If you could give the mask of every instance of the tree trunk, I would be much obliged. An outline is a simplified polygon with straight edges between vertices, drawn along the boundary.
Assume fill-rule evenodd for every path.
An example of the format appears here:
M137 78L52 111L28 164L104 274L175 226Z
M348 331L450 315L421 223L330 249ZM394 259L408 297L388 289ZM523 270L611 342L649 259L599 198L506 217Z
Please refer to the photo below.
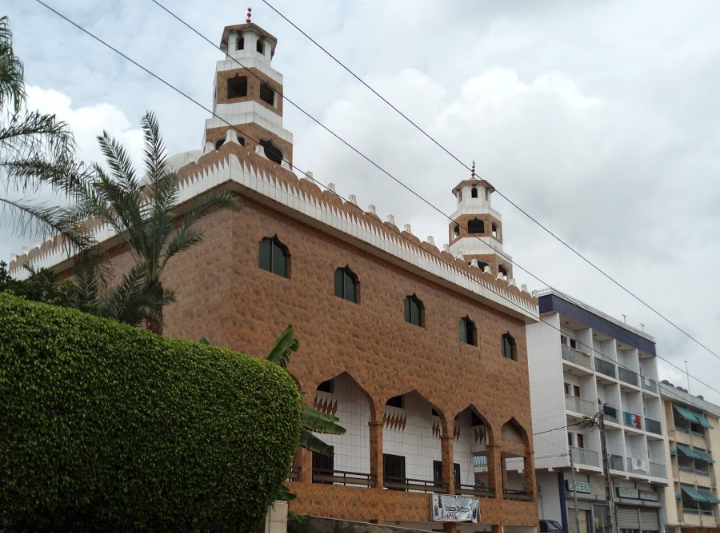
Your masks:
M154 318L150 318L146 319L146 329L158 335L163 335L162 310L162 308L159 312L159 320Z
M163 335L163 305L157 303L161 297L163 290L161 282L158 280L150 283L148 287L149 292L155 295L156 299L156 307L154 317L148 317L146 320L146 329L158 335Z

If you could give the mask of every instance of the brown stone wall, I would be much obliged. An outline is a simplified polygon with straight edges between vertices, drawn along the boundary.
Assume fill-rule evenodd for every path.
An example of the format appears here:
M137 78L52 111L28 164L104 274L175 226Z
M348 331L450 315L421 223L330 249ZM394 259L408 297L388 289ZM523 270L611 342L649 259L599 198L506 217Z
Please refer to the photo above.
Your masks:
M258 69L254 68L241 68L217 72L217 84L216 103L221 104L229 104L250 101L254 101L281 116L283 115L283 86L275 81ZM247 96L229 99L227 96L227 80L237 75L247 77ZM260 87L262 82L267 82L275 92L275 107L260 99Z
M313 392L320 383L346 371L370 397L374 410L371 422L375 474L382 480L382 409L388 398L415 390L439 411L446 433L456 415L472 404L486 421L492 434L499 438L502 426L513 417L526 433L532 435L525 331L523 322L429 281L267 206L246 198L243 211L218 213L204 220L205 241L171 260L163 281L176 290L178 301L165 309L165 334L195 340L205 336L211 343L263 358L281 332L291 323L301 343L300 351L293 355L289 369L304 391ZM305 474L292 488L300 496L290 505L294 512L341 518L387 521L425 521L429 515L429 495L423 494L312 484ZM483 523L533 526L537 521L537 503L503 500L500 491L494 499L482 499ZM288 279L258 269L259 240L276 235L290 249L292 278ZM361 304L355 304L334 296L334 269L347 265L357 274L362 288ZM404 322L404 297L415 293L425 305L425 328ZM470 346L458 340L458 319L467 315L476 323L478 346ZM517 361L502 358L501 335L509 331L517 341ZM127 268L131 260L125 252L112 259L118 269ZM311 468L310 454L298 454L302 471ZM531 439L523 450L532 454Z

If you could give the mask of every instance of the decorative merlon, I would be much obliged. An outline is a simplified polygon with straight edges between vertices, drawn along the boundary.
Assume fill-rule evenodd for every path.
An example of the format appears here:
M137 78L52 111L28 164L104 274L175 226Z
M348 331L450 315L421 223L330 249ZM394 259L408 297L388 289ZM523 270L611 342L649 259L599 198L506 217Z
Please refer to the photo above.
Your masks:
M409 224L405 224L404 227L404 231L410 234L412 234L411 225Z
M427 242L432 245L435 246L434 236L428 236L426 240L426 242Z

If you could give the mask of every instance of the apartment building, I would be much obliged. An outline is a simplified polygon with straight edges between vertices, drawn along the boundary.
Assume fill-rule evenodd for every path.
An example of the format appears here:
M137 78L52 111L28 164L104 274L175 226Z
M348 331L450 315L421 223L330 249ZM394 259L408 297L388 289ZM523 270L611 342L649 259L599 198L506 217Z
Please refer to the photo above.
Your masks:
M663 520L667 533L706 533L720 531L720 517L718 503L717 479L720 472L712 453L720 451L720 407L704 400L701 396L692 396L687 390L662 381L660 387L667 438L666 459L670 465L671 483L665 490L664 498L665 502Z
M666 441L663 429L662 402L658 387L655 342L651 336L560 292L545 289L539 293L540 323L527 325L527 334L533 426L535 437L535 463L540 518L559 521L566 531L583 533L609 531L611 502L620 531L624 533L661 531L660 510L664 489L668 484ZM599 412L603 414L607 452L608 484L604 475L601 432L598 426ZM573 483L571 461L575 468Z

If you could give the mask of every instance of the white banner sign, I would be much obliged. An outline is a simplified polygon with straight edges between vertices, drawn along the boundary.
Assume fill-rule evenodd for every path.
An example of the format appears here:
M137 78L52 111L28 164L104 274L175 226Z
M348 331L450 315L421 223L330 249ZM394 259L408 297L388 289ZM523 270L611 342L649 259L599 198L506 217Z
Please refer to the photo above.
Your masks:
M475 498L451 495L447 495L431 494L431 519L435 522L463 522L478 523L479 519L479 500Z

